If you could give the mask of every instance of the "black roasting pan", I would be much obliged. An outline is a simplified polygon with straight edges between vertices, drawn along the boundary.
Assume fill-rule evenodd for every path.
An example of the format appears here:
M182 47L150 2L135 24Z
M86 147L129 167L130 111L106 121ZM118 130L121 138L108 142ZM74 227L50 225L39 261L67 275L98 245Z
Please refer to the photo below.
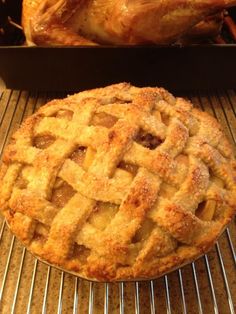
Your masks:
M177 45L169 46L125 46L75 47L27 47L23 45L24 40L21 31L9 24L9 15L15 23L20 23L20 15L21 1L8 0L4 2L0 1L0 28L5 26L6 33L5 40L0 41L0 76L8 88L32 90L76 91L82 89L91 88L122 81L128 81L136 85L155 85L162 86L171 90L184 90L232 88L236 88L236 45L233 40L226 44L204 44L184 46ZM235 12L235 8L231 11L233 16Z

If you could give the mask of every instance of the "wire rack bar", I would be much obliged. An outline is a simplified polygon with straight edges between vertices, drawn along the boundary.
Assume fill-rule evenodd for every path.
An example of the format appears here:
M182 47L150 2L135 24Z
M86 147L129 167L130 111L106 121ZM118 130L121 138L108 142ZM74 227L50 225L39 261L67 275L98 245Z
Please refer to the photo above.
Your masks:
M36 273L37 271L38 261L39 260L35 259L33 272L32 275L31 284L29 296L27 308L27 314L30 314L31 312L31 307L33 294L35 282Z
M149 284L150 300L150 306L151 314L155 314L156 312L155 307L155 303L154 288L154 283L152 279Z
M195 289L197 297L198 305L199 314L203 314L202 304L200 294L198 282L196 270L194 261L191 265L192 265L192 269L194 280Z
M216 248L217 252L220 262L222 274L223 274L224 282L227 294L229 306L231 314L235 314L234 307L231 294L227 277L223 260L219 244L218 245L218 241L216 244Z
M109 312L109 284L107 283L105 283L104 288L104 314L108 314Z
M6 94L7 99L6 101L2 101L4 100L3 97L3 93L1 96L1 105L0 103L1 107L0 120L0 127L2 123L6 112L8 106L11 98L11 96L13 92L11 89L11 91L5 92L4 93L4 97Z
M225 107L226 105L229 111L230 109L230 114L234 114L235 116L234 110L233 112L232 107L229 107L229 102L225 96L222 100L222 96L221 98L218 92L217 94L218 98L217 96L219 102L224 115L224 117L227 123L228 128L230 132L230 134L235 144L236 142L236 137L235 133L232 128L231 124L229 120L229 114L226 113ZM224 101L224 105L223 103ZM214 106L213 107L214 109ZM216 117L216 114L215 115Z
M13 250L14 243L15 241L15 237L13 236L11 241L11 245L10 246L7 260L4 273L3 277L2 284L0 291L0 303L2 299L2 298L5 285L7 276L8 275L9 267L10 263Z
M229 229L227 227L226 232L228 240L232 255L234 262L235 266L236 264L236 254L232 241Z
M58 304L57 314L61 314L62 312L62 308L63 294L64 278L64 273L62 270L61 274L60 285L59 291Z
M183 314L187 314L186 305L185 296L183 283L182 276L182 272L180 268L178 271L179 281L181 293L182 302L183 310Z
M226 96L231 106L231 108L235 115L236 117L236 111L233 98L235 97L236 99L236 94L234 90L227 90L225 91L226 95Z
M74 293L74 297L73 308L73 314L77 314L78 312L78 293L79 281L77 277L75 277Z
M89 314L93 314L94 304L94 283L92 282L90 282L89 295Z
M7 126L5 130L5 134L3 133L4 134L3 139L1 144L0 142L0 158L2 154L2 152L6 144L9 134L10 131L12 126L13 119L15 115L16 110L19 100L19 95L13 111L11 114L11 116L9 120L9 124Z
M15 312L15 308L17 299L18 292L19 290L19 286L22 274L22 271L25 257L26 249L24 248L23 247L22 254L18 276L17 280L16 287L14 295L12 307L11 312L13 314Z
M120 310L120 314L124 314L124 284L122 281L119 285L119 298Z
M140 308L139 293L139 283L137 282L135 282L135 314L139 314L140 312Z
M210 267L208 259L208 256L206 255L203 257L205 258L205 262L207 270L208 278L211 290L211 294L213 301L214 308L214 312L215 314L219 314L218 306L217 303L215 293L215 291L212 278Z
M170 297L169 291L168 278L166 274L164 277L165 288L166 304L167 310L167 314L171 314L171 310Z
M49 283L51 271L51 267L49 266L48 265L47 272L46 281L45 286L43 300L42 310L42 314L46 314L47 310L47 303L48 293Z
M0 232L0 243L1 241L5 227L6 223L5 220L3 220Z

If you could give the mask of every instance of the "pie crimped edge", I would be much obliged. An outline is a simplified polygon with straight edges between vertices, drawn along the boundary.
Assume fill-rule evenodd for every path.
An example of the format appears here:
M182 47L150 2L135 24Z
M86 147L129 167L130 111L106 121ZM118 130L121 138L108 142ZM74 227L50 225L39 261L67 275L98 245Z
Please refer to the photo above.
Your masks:
M194 108L191 103L181 98L175 98L162 88L138 88L126 83L122 83L103 88L82 92L61 100L51 101L26 120L14 135L4 154L0 174L1 185L0 200L0 207L11 230L35 256L42 260L87 279L103 281L146 279L157 277L196 259L210 249L231 219L235 212L236 204L236 165L232 150L217 121L209 115ZM51 201L56 182L58 177L73 187L74 193L63 208L58 208ZM110 220L105 222L105 227L93 222L93 216L102 211L109 211L104 203L113 204ZM155 147L147 148L139 141L140 131L146 134L144 138L151 141L150 134L160 140ZM45 149L36 148L34 141L36 137L51 137L55 140ZM112 122L109 127L92 123L94 116L102 114L109 116ZM84 164L79 164L70 157L78 147L85 147ZM130 174L129 167L118 168L121 163L135 166L138 172ZM199 217L195 216L200 204L204 204L203 210Z

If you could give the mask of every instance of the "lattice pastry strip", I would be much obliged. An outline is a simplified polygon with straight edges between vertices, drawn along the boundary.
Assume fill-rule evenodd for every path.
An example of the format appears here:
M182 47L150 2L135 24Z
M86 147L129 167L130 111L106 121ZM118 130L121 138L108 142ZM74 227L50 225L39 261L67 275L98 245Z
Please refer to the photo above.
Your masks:
M100 246L95 248L95 249L99 255L106 256L110 254L115 255L121 255L123 250L125 251L127 244L131 242L132 237L133 237L145 218L147 211L149 211L151 206L155 203L160 182L156 176L148 172L146 169L140 168L137 175L132 183L129 191L114 218L104 231L99 240ZM120 234L125 228L125 234L120 239ZM106 247L105 243L109 244Z
M12 193L11 199L9 201L9 205L15 212L19 212L23 214L27 215L36 220L46 225L50 226L54 218L58 211L58 209L51 204L51 202L39 197L39 194L34 191L27 190L23 190L16 188L15 188Z
M161 227L170 234L177 240L183 243L190 244L193 240L197 233L201 231L206 225L201 221L190 211L185 210L184 208L172 202L165 199L160 198L155 208L150 215L150 219L151 218Z
M79 166L74 162L69 159L67 159L59 172L59 176L75 189L83 195L87 197L105 202L110 202L116 204L120 204L123 199L124 195L128 194L129 187L132 181L132 176L124 171L120 170L116 170L114 178L109 179L104 176L99 176L91 174L83 170L83 168Z
M173 196L170 200L183 208L187 211L191 211L194 213L198 206L198 204L204 200L204 197L209 186L209 173L207 168L204 163L193 157L189 157L189 169L187 177L185 181L184 181L179 189ZM191 199L188 198L191 193Z
M25 244L30 245L31 242L35 235L35 230L38 222L32 219L27 215L17 212L13 214L12 212L6 212L5 216L8 224L13 233L22 240Z
M53 220L49 235L47 242L45 246L45 252L50 255L62 258L67 258L71 251L74 241L76 234L81 227L87 219L92 211L95 204L95 201L88 199L80 194L81 193L76 193L70 200L63 209L60 210L60 211ZM77 209L79 205L79 210Z
M176 185L180 184L184 179L187 172L187 168L183 163L181 169L177 167L178 163L167 153L159 150L155 151L151 151L144 147L138 144L134 143L130 150L125 154L124 159L125 162L141 166L146 168L150 171L158 175L166 181Z
M37 157L34 161L32 170L30 175L35 178L28 183L28 189L32 191L36 191L44 197L49 198L50 197L52 188L55 182L56 177L59 169L63 163L66 157L72 153L74 148L75 148L75 144L58 139L57 141L50 146L47 150L43 150Z
M80 93L61 100L55 100L42 107L38 112L24 122L23 126L17 131L4 154L0 174L1 187L0 194L0 206L13 233L39 258L86 278L105 281L149 278L161 275L198 257L210 248L235 213L236 195L236 164L231 148L218 123L206 113L201 113L186 100L174 97L162 88L139 88L123 83Z
M4 207L4 206L6 202L10 199L13 188L16 180L21 170L22 166L20 163L14 163L16 164L12 164L8 167L6 167L2 166L0 174L0 178L3 177L2 182L1 192L0 205L2 208L3 211Z
M59 256L65 259L68 255L76 233L80 229L81 221L84 222L89 216L95 204L95 200L90 200L78 193L77 193L56 216L53 221L48 241L45 248L46 252L52 252L56 240L61 233L63 236L63 240L59 246ZM94 156L94 159L90 165L88 165L88 171L92 173L97 168L98 176L108 176L113 173L113 168L109 168L104 171L106 164L110 161L116 164L121 159L124 152L123 147L127 147L127 141L129 141L134 132L130 126L124 129L122 120L120 123L117 123L108 135L108 145L101 150L99 146ZM113 142L115 139L116 145L110 145L109 140ZM123 128L118 134L116 129ZM54 250L53 255L58 255L58 252ZM115 146L118 148L115 150L109 148ZM106 160L106 156L109 156L110 160ZM98 169L103 169L101 174ZM80 210L76 207L80 204ZM103 168L99 168L99 165L104 167ZM88 119L85 123L89 123ZM71 225L70 221L74 223ZM112 134L112 137L109 135ZM105 151L105 154L102 152Z
M103 145L97 147L97 151L94 159L89 169L90 173L98 174L100 176L109 176L113 174L115 169L119 162L119 161L123 159L123 156L130 144L137 131L137 125L129 125L125 120L119 120L115 125L109 132L107 138Z
M164 256L172 252L177 246L177 241L166 232L159 227L157 226L152 231L150 235L143 245L143 246L138 255L136 259L135 266L135 267L139 268L142 263L148 262L152 257L157 256Z
M121 206L111 222L103 231L94 228L91 224L87 223L84 225L77 236L76 242L93 250L95 256L99 255L111 258L111 253L114 259L115 258L117 262L128 259L126 255L130 253L127 250L132 242L132 238L139 229L142 222L145 218L145 211L150 210L150 200L155 201L156 193L159 187L158 180L153 174L152 190L146 192L146 187L150 182L150 176L145 176L147 173L145 169L140 168L139 172L131 185L130 190ZM120 240L120 234L122 230L126 230L126 235L122 239L122 243ZM145 202L141 201L145 197Z
M163 139L165 138L166 128L165 124L163 123L155 117L148 114L144 111L139 110L135 106L131 108L125 104L108 104L108 105L98 108L97 112L104 112L120 119L124 119L132 121L137 120L137 123L139 123L141 128L142 128L147 132L149 132L154 135L160 137L158 138Z
M228 161L214 148L208 144L203 143L203 144L195 146L196 145L189 145L185 151L188 153L189 152L197 157L202 159L208 166L215 175L222 179L225 184L226 184L231 191L235 188L235 183L234 174L228 166Z

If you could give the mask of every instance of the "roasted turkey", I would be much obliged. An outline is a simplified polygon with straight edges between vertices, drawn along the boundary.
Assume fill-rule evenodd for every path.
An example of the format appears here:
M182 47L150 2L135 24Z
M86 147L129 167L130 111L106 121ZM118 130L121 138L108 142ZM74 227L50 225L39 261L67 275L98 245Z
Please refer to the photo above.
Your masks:
M217 24L215 18L207 18L216 14L225 8L236 5L236 0L23 0L23 10L22 23L28 44L45 45L82 45L105 44L128 44L173 43L184 36L188 33L197 33L203 29L207 25L213 27L213 32L220 27L219 18Z

